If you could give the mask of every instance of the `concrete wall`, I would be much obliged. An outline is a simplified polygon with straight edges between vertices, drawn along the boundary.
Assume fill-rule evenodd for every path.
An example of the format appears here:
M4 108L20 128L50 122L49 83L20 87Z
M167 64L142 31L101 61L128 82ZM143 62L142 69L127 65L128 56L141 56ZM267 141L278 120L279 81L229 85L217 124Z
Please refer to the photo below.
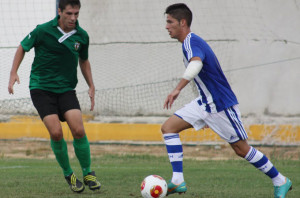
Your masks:
M299 123L300 117L300 81L300 0L242 0L238 1L234 0L191 0L186 2L194 12L194 20L192 26L192 31L198 34L208 41L216 51L226 75L239 100L242 113L245 118L250 118L258 123L266 117L277 122L284 122ZM164 10L168 5L180 1L166 0L82 0L82 6L79 21L81 26L89 33L91 41L90 58L93 68L97 89L115 88L126 85L140 84L162 80L169 76L176 78L181 76L183 69L180 45L170 38L164 28L165 24ZM19 71L22 84L15 86L16 95L10 97L7 92L7 85L9 72L16 47L21 39L38 24L50 20L55 15L54 4L52 9L49 3L39 4L37 0L28 5L19 7L14 6L15 0L11 0L11 4L1 2L0 26L1 50L0 57L2 61L0 76L2 86L0 88L0 100L24 98L29 96L28 85L30 66L33 56L32 51L27 54ZM117 42L141 42L155 42L166 43L164 47L158 46L140 45L140 46L112 44L108 45L103 44ZM138 75L131 69L141 65L153 71L141 69L147 77ZM78 91L86 90L86 85L80 74L79 77ZM164 73L170 71L174 72L168 75ZM161 72L157 69L165 67ZM137 58L132 56L137 54Z
M239 1L231 0L224 1L220 0L162 1L149 1L145 0L139 1L118 1L114 0L100 1L95 0L93 4L88 4L82 7L81 23L90 33L92 43L120 42L174 41L168 35L165 29L164 9L170 4L178 2L187 2L194 14L194 20L192 26L192 31L197 33L209 42L215 50L225 72L239 100L242 113L246 117L274 117L281 117L278 121L287 122L282 117L289 118L297 123L300 116L300 80L300 1L266 0L255 1L243 0ZM165 56L162 60L166 60L161 67L167 67L164 65L171 65L168 70L176 70L173 76L180 77L182 73L181 51L179 46L168 46L163 52ZM117 66L120 62L113 59L107 63L113 67L126 72L128 79L136 79L135 74L130 75L130 69L126 70L121 66ZM107 59L110 55L101 56L101 52L95 52L91 58L92 62L98 63L102 59ZM141 59L147 59L150 65L158 64L150 59L156 59L157 55L151 56L151 52L145 55L141 54ZM122 55L116 56L126 63L127 57L122 60ZM135 49L129 49L137 53ZM159 76L160 80L165 77ZM89 22L92 17L92 23ZM107 82L106 78L103 82Z

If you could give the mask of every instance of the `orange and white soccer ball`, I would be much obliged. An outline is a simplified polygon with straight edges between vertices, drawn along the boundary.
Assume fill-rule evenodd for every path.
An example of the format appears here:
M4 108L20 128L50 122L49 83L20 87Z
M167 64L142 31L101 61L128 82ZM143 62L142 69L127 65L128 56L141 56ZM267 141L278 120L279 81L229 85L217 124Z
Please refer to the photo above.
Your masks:
M150 175L146 177L141 184L141 193L143 198L162 198L166 196L168 188L167 185L166 181L160 176L156 175Z

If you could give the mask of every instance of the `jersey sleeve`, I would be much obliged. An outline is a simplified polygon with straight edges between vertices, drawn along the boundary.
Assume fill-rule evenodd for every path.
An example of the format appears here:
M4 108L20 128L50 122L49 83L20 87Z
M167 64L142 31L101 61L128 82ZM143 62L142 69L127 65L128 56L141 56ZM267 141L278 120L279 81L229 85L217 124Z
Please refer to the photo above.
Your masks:
M185 54L188 61L190 61L191 58L196 57L201 57L199 58L203 61L205 58L205 54L201 47L200 41L199 43L195 37L191 37L188 41L185 42L184 47L184 54Z
M88 58L88 54L89 42L89 37L87 34L86 40L88 41L84 44L83 45L80 51L79 55L80 59L85 60L89 59Z
M38 25L34 30L27 35L21 42L21 44L25 52L27 52L37 44L38 40L38 38L39 30Z

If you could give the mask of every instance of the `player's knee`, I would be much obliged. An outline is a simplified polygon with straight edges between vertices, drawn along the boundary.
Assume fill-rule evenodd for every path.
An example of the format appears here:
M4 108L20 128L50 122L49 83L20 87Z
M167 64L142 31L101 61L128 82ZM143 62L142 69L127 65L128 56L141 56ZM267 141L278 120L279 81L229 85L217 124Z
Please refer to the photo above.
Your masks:
M247 155L248 151L246 148L234 147L233 148L234 152L235 150L236 155L238 155L238 156L243 158Z
M235 143L231 144L231 146L237 155L244 158L246 156L250 149L250 147L247 142L246 140L241 140Z
M74 138L79 139L85 136L85 133L84 128L79 127L79 128L72 129L72 133Z
M244 158L246 155L242 150L236 149L234 150L237 156L238 155L240 157Z
M168 133L169 129L168 131L168 126L165 124L163 124L161 128L161 132L164 134Z
M59 141L60 140L63 138L63 134L62 131L53 131L51 132L50 133L51 139L55 141Z

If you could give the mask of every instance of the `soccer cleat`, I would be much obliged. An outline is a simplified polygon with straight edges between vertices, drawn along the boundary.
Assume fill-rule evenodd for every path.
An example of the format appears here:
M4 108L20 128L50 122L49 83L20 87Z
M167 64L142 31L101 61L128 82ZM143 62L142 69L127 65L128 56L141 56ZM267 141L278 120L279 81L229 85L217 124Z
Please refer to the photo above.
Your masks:
M274 197L277 198L285 198L286 195L289 190L292 190L292 183L286 176L286 180L285 184L284 184L280 186L274 186Z
M78 180L74 173L70 174L70 175L65 177L65 178L68 183L70 187L73 192L79 193L83 192L85 188L82 182Z
M186 184L185 182L180 183L182 184L177 185L171 182L169 182L168 185L168 190L167 195L176 193L183 194L181 193L186 193L187 189Z
M99 189L101 188L101 184L100 183L97 179L94 171L91 172L87 174L89 175L84 176L84 181L85 185L88 185L90 189L90 190L94 190Z

